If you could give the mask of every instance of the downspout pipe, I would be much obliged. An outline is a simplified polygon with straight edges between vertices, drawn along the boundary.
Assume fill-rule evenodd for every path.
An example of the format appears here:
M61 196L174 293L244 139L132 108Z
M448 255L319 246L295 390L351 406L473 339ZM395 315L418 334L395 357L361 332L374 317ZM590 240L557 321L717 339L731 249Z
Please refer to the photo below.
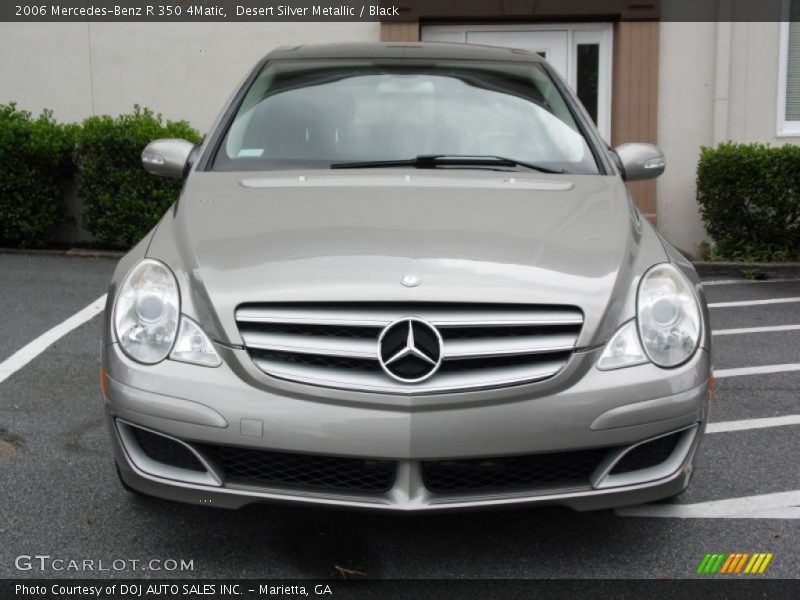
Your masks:
M713 120L713 146L729 140L729 105L731 69L732 11L732 0L718 0L717 7L715 70Z

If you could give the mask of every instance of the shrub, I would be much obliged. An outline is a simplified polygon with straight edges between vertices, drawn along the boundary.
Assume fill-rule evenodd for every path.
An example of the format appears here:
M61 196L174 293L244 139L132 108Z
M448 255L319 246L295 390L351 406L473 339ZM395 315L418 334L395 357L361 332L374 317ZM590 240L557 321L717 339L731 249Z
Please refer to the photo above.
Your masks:
M33 118L30 112L18 110L14 103L0 105L0 244L27 247L39 247L49 242L48 229L62 221L64 202L64 187L72 172L73 165L72 160L76 127L61 125L55 122L50 111L45 110L38 118Z
M77 156L78 170L78 193L83 203L83 217L85 226L101 244L132 246L153 227L165 211L177 198L182 186L181 181L153 176L145 172L141 165L141 152L149 142L159 138L182 138L195 143L200 141L200 135L185 121L163 121L161 115L154 115L149 109L142 109L137 105L132 113L113 118L107 115L91 117L84 121L78 140Z
M711 255L715 260L767 261L796 260L800 254L800 147L789 145L774 147L759 143L749 144L724 143L716 148L702 147L697 173L697 197L706 230L716 243Z

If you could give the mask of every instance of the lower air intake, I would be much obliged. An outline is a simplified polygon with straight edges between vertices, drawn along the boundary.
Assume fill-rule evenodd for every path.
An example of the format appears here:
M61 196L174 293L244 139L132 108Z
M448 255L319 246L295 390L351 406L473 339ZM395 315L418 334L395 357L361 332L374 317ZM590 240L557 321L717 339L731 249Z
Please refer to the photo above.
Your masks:
M631 472L659 465L667 460L673 452L683 432L680 432L668 435L637 446L626 454L623 457L612 469L611 474L613 475Z
M205 468L198 459L187 447L175 440L137 427L130 428L141 449L150 459L156 462L178 468L201 472L206 472Z
M325 490L378 493L388 491L394 485L396 466L394 461L277 452L226 446L207 446L203 449L224 470L226 482L270 486L311 488Z
M588 486L590 476L607 453L608 448L536 455L484 458L480 459L424 461L422 465L423 482L428 490L439 493L473 491L508 491L514 489L534 489L538 487L573 487Z

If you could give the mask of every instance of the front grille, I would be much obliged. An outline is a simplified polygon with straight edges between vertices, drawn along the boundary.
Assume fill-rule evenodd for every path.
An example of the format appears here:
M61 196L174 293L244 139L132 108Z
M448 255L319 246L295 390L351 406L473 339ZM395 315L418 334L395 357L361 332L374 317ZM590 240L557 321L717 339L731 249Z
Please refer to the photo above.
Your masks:
M401 394L419 394L500 387L543 380L553 376L565 366L573 352L583 324L583 314L577 307L508 304L396 303L289 303L241 305L236 312L236 320L247 351L259 370L278 378L335 388ZM380 364L379 338L386 327L403 318L420 319L435 327L442 339L441 365L435 375L418 383L407 383L391 379ZM384 355L398 345L399 337L393 333L384 340ZM412 361L408 366L409 373L421 367ZM421 328L416 334L421 340Z
M215 460L225 474L226 481L231 483L252 484L270 486L310 488L321 490L330 490L379 493L389 490L394 485L396 466L395 461L352 458L278 452L228 446L204 446L203 451Z
M444 493L451 492L529 490L541 487L554 488L563 488L588 486L590 476L608 452L606 448L534 455L486 458L462 460L442 460L422 462L422 473L425 487L433 492Z
M201 472L207 471L194 454L184 445L170 438L136 427L130 428L141 449L150 459L159 463L183 469Z
M679 432L673 434L667 435L637 446L626 454L623 457L612 469L611 474L618 474L625 473L656 466L666 461L670 456L674 450L683 432Z

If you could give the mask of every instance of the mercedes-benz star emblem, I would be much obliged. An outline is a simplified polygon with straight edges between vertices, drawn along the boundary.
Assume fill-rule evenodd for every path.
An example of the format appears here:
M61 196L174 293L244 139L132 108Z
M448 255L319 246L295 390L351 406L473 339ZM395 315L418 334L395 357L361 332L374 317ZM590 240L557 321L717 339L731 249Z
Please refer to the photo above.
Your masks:
M440 334L434 326L421 319L408 317L393 322L382 331L378 341L379 362L384 371L395 380L407 383L417 383L430 378L441 366L443 341Z

